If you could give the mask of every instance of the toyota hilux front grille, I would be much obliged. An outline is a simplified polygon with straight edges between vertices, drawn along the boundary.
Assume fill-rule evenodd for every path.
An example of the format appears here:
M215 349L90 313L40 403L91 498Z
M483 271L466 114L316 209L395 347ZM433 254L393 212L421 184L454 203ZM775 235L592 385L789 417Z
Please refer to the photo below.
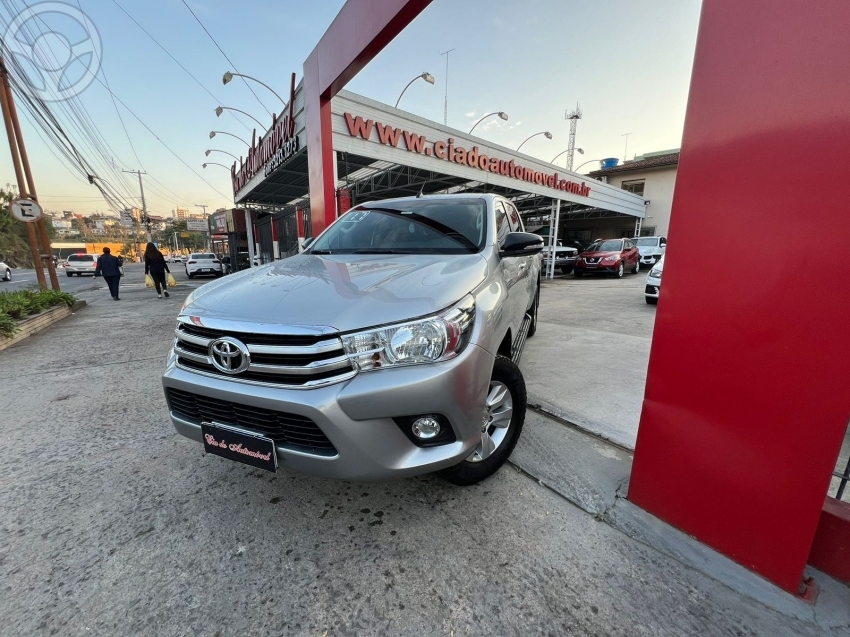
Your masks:
M333 456L337 454L336 449L314 421L304 416L264 409L209 397L171 388L166 390L171 411L177 416L195 423L210 422L234 426L255 432L273 440L278 445L319 455Z
M180 321L175 332L176 340L174 346L178 366L207 374L241 381L293 388L311 388L341 381L353 376L355 371L344 351L340 337L325 335L292 335L246 332L205 327Z

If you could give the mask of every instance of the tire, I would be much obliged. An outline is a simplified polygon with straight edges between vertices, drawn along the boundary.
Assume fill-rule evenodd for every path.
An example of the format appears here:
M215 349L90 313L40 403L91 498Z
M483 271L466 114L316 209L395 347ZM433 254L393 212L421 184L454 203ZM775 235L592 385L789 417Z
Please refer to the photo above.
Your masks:
M576 269L575 271L574 269L574 275L576 278L580 278L584 276L584 272L580 270Z
M472 460L479 452L480 446L466 459L454 466L439 472L440 476L451 483L460 486L470 486L487 478L496 472L509 458L520 436L524 422L527 400L525 382L521 371L509 358L499 355L495 360L491 378L491 388L496 382L509 390L512 409L508 425L504 429L491 424L488 428L488 439L496 443L495 449L484 459ZM497 441L489 436L498 432L504 432ZM493 394L492 388L488 393L488 400Z
M625 271L625 267L623 261L620 261L618 265L617 269L614 273L614 276L619 279L623 278Z
M193 274L189 274L187 271L187 275L189 279L194 279L195 275L193 272Z
M11 271L7 268L5 273L4 276L3 281L10 282L12 279Z
M531 323L527 334L527 338L533 337L536 332L538 320L538 316L540 291L540 282L538 279L537 290L530 310L531 314Z
M570 274L573 270L573 266L563 266L565 267L561 267L561 272L565 275L566 275Z
M69 272L68 273L67 271L66 276L70 278L70 276L71 278L73 273Z
M658 299L657 297L652 297L646 296L645 299L646 303L652 305L657 305Z
M632 274L637 274L640 270L640 261L638 260L635 264L634 268L631 269Z

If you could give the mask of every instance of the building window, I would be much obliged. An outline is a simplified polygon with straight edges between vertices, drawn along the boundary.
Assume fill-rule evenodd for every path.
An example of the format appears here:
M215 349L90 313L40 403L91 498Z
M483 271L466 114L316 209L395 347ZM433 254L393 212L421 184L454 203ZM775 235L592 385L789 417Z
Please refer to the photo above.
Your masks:
M631 181L623 181L621 186L623 190L630 192L639 196L643 196L645 184L645 180L633 180Z
M652 236L656 236L656 227L652 226L642 226L641 229L640 235L647 237Z

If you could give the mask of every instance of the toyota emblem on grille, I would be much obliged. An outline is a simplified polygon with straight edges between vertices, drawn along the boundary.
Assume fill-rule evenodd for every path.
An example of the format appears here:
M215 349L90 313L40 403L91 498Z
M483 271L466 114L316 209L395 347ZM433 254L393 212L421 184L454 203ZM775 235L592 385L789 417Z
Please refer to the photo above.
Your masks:
M228 337L222 337L212 342L209 347L209 356L214 367L220 371L227 374L237 374L247 370L250 364L250 354L247 348L243 343L236 339Z

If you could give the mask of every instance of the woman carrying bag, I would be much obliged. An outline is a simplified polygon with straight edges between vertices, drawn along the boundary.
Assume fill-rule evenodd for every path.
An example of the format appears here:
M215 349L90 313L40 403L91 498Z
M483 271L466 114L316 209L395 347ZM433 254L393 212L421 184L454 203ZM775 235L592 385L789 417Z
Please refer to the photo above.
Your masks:
M162 253L156 247L153 243L147 243L145 251L145 274L150 276L153 280L157 292L158 298L163 298L163 293L166 298L170 296L167 290L166 273L170 275L170 271Z

